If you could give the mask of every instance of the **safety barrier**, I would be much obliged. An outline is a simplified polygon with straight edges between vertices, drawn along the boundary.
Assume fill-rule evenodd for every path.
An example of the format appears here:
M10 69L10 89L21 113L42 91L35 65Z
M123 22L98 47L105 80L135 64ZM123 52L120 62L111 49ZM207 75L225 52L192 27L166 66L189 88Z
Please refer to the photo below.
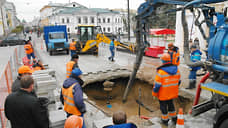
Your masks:
M4 103L6 98L11 92L11 87L14 79L16 79L17 74L17 70L20 65L20 63L19 63L22 56L21 52L20 54L21 48L21 46L20 46L16 48L15 47L13 54L10 58L10 59L3 70L3 71L0 77L0 118L1 120L0 127L5 128L7 127L7 118L5 117L4 110Z

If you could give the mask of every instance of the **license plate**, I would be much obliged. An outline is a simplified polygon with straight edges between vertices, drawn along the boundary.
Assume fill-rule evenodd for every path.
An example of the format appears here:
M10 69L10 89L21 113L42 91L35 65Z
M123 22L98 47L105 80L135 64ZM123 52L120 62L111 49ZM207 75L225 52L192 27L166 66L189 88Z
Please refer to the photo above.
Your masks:
M58 48L55 50L63 50L63 48Z

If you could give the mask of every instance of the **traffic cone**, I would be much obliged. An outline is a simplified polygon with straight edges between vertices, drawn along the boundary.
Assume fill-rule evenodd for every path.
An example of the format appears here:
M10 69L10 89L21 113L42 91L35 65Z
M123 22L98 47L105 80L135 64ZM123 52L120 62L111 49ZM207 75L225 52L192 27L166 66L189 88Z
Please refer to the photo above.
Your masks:
M184 128L184 122L183 109L181 108L179 108L179 112L177 117L178 117L176 125L176 128Z

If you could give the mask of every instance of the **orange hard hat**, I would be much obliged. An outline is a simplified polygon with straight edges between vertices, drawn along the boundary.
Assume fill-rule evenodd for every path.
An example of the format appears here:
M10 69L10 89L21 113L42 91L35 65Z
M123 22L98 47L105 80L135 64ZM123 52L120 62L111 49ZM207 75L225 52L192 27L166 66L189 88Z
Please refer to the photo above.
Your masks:
M18 69L18 73L21 74L28 73L32 73L33 71L28 67L30 66L22 66Z
M83 124L83 118L76 115L72 115L66 119L65 123L64 128L82 128Z
M171 59L170 54L166 53L163 53L160 59L164 61L171 61Z
M171 47L175 46L172 44L174 43L169 43L168 46L168 48Z

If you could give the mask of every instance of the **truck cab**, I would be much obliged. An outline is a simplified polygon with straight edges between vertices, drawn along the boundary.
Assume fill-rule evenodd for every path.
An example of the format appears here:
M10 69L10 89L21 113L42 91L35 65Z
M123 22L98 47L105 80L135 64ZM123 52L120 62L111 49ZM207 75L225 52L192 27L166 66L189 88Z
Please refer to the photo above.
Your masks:
M66 30L66 26L64 25L60 26L45 26L44 29L44 37L46 45L47 50L51 56L52 54L53 56L53 52L64 51L66 51L67 54L69 54L69 46Z

